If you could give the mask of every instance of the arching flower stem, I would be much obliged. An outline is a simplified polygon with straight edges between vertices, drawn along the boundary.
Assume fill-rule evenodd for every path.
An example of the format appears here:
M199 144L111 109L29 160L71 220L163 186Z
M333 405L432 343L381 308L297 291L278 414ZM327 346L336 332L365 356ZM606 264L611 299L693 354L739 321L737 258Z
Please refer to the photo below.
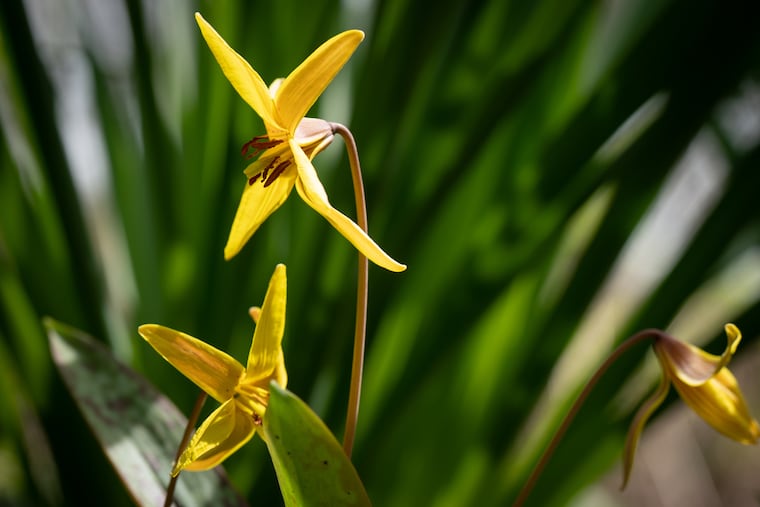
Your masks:
M350 459L355 437L359 409L366 338L366 331L368 296L368 261L366 256L359 252L358 257L357 299L355 329L350 388L343 444L344 451ZM352 177L358 226L368 234L368 224L365 195L357 146L349 129L341 124L337 123L329 123L334 133L342 137L346 146Z
M518 507L522 506L530 494L534 486L567 430L590 393L610 367L626 352L643 341L669 336L657 329L645 329L633 335L619 345L601 365L587 383L576 399L533 469L513 503L513 507Z

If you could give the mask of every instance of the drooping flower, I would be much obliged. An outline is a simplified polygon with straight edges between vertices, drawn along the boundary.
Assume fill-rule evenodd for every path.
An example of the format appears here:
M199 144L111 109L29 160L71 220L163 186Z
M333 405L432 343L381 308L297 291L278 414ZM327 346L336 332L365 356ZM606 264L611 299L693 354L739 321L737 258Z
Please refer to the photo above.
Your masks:
M663 376L660 385L654 394L644 403L637 413L628 432L624 453L624 475L622 489L626 486L631 470L638 441L645 423L658 406L664 401L671 383L684 401L692 410L717 431L734 440L744 444L755 444L760 438L760 426L750 413L736 379L727 367L741 340L741 333L734 324L726 324L725 328L728 344L722 356L712 355L695 346L677 340L663 333L656 338L653 347L663 372Z
M372 262L390 271L402 271L407 267L392 259L355 223L332 206L311 162L333 139L333 129L326 120L304 117L330 82L348 60L365 35L358 30L345 31L326 41L284 79L275 80L269 88L248 62L232 49L200 14L196 12L196 19L203 36L225 75L238 93L264 121L267 135L255 137L243 146L243 154L260 157L245 170L248 182L244 190L225 249L225 258L229 259L236 255L259 227L288 197L294 186L303 200L323 217Z
M197 430L171 472L174 477L182 470L199 471L215 467L249 440L261 425L269 399L269 384L272 379L284 388L288 382L281 343L285 324L286 294L286 267L281 264L275 268L261 309L252 308L250 312L256 325L246 367L224 352L187 334L154 324L141 325L138 332L160 354L170 363L209 395L221 403L220 407L210 414Z

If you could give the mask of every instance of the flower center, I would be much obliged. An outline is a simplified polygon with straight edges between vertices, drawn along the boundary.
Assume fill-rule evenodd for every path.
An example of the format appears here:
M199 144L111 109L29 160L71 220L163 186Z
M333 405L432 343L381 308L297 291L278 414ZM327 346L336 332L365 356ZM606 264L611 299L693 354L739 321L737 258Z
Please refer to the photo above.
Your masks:
M259 177L265 188L271 185L284 171L291 163L290 158L280 162L280 156L274 156L264 168L263 170L258 172L248 179L248 184L253 185ZM246 159L250 159L258 155L263 151L274 147L282 143L283 139L269 139L268 136L256 136L242 146L241 153Z
M268 389L260 386L255 383L242 383L237 386L233 395L238 405L242 410L250 415L256 425L260 425L269 399L269 393Z

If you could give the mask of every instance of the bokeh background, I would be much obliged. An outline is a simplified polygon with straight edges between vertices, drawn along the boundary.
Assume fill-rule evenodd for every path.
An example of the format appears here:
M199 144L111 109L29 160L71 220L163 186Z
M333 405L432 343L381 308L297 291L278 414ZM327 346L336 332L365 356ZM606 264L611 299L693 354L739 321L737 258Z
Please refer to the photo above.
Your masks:
M347 28L361 28L368 37L310 114L349 125L359 145L367 193L371 234L390 254L410 267L401 275L370 268L369 346L354 462L376 506L504 506L512 500L576 393L613 346L640 328L658 327L718 354L725 345L722 325L733 320L746 336L733 365L755 414L760 414L758 335L760 331L760 39L758 3L699 0L514 1L296 0L269 1L5 0L0 7L0 505L130 505L130 500L79 414L50 359L41 317L49 315L98 337L188 414L197 390L136 335L138 324L154 322L181 329L244 359L252 332L247 307L260 303L275 263L288 265L289 295L285 350L291 389L311 405L340 439L343 430L354 322L355 250L320 217L294 196L261 228L239 256L226 263L221 253L245 180L239 148L264 127L226 81L199 34L192 12L199 11L269 81L286 74L328 37ZM621 447L632 413L658 382L657 367L645 346L626 355L595 390L535 489L529 505L753 505L760 491L758 451L716 435L672 394L645 434L628 491L619 493ZM256 439L224 463L235 487L255 505L282 504L264 443ZM314 161L334 205L353 217L351 179L340 140Z

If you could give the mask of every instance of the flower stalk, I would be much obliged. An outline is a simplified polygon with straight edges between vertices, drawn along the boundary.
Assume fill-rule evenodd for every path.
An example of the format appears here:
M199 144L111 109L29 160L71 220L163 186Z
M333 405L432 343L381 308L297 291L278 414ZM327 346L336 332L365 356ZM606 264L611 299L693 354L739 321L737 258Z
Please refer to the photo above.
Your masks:
M201 390L196 400L190 415L188 419L186 427L176 453L175 460L173 468L186 448L207 397L207 394ZM167 488L164 507L170 507L173 500L173 495L179 475L171 475L169 484Z
M343 445L344 451L349 458L351 457L355 436L359 410L366 339L366 330L368 299L368 258L359 250L358 255L357 298L355 329L350 388ZM366 207L366 201L360 164L356 143L349 129L338 123L330 123L333 132L343 138L346 146L352 178L357 218L357 223L362 230L368 234L368 221Z
M523 505L532 491L534 486L567 430L592 390L607 371L625 352L641 342L665 334L657 329L646 329L635 334L620 344L600 366L587 383L571 407L527 479L514 502L512 507L519 507Z

